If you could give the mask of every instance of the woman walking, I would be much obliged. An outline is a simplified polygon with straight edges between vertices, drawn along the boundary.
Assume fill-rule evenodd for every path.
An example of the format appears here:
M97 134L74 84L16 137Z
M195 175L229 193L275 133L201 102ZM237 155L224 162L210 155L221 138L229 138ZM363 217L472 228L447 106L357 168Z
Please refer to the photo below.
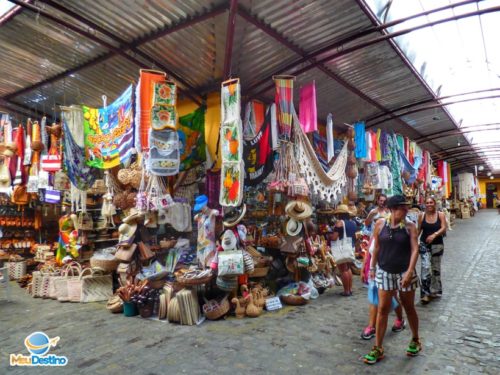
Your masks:
M349 210L347 205L341 204L334 212L338 219L335 225L331 239L333 241L342 240L344 236L344 232L346 233L346 237L350 239L349 243L352 244L353 253L354 255L355 235L357 226L355 221L351 219ZM342 282L344 290L340 295L347 297L352 296L352 275L351 266L352 262L347 262L340 264L336 264L341 274L340 278Z
M444 213L437 211L436 204L436 200L432 197L427 197L425 212L419 218L419 229L420 243L419 250L421 257L421 304L428 304L432 298L441 297L442 293L441 272L441 261L444 250L443 236L446 231L446 219Z
M418 277L415 272L415 268L418 256L417 227L412 223L407 221L406 217L410 203L406 201L403 195L395 195L388 200L387 205L391 212L389 218L376 221L373 237L375 242L370 267L370 277L376 279L379 301L376 325L376 342L374 347L364 358L364 362L368 364L374 364L384 358L383 340L387 326L388 316L391 309L392 298L399 292L400 301L406 313L412 334L412 339L406 351L408 356L417 356L422 349L419 337L418 328L418 317L414 304L415 291L419 284Z

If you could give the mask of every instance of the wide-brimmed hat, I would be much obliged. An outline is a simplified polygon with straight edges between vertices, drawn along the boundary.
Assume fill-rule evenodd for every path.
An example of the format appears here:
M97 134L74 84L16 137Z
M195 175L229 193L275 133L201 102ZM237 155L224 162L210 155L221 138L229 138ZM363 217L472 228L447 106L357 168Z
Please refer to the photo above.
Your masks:
M129 208L128 215L123 219L123 223L132 224L136 222L138 220L143 218L144 214L140 212L134 207L130 209Z
M348 206L344 204L341 204L335 209L334 214L350 214L350 211Z
M224 233L221 243L222 248L225 250L235 250L237 247L237 238L235 234L232 230L226 230Z
M354 216L353 217L357 216L358 209L357 208L355 205L349 205L347 206L349 211L350 216Z
M297 236L302 231L303 225L301 221L298 221L293 218L290 218L287 223L286 226L286 231L288 235L293 236Z
M119 244L117 245L124 246L128 245L133 242L135 233L137 229L137 225L136 223L126 224L128 223L124 223L120 225L118 230L120 234L119 237Z
M202 210L208 203L208 197L205 195L201 195L195 198L195 202L194 209L193 207L194 212L198 212Z
M244 217L246 213L246 204L241 205L243 206L232 208L224 212L223 223L223 225L227 228L233 227L237 225Z
M394 208L398 206L408 206L412 205L412 201L411 203L405 196L401 195L394 195L387 200L387 207L390 208Z
M292 218L301 221L306 219L312 216L312 207L309 203L302 201L296 201L296 200L288 203L285 209L286 214Z
M332 208L329 203L325 202L321 202L317 205L316 209L316 213L320 215L326 215L333 214L334 210Z

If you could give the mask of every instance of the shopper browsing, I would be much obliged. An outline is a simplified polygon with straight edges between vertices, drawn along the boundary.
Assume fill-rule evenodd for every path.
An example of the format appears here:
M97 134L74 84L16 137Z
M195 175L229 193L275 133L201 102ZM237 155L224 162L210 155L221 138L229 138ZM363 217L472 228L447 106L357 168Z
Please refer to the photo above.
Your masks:
M419 249L421 257L421 300L422 304L426 304L430 302L432 298L441 297L442 293L441 272L441 261L444 250L444 246L443 235L445 234L447 225L444 213L437 211L436 204L436 200L432 197L427 197L425 202L426 204L425 212L419 217L419 228L420 244Z
M370 265L370 277L375 278L378 288L378 297L379 301L376 325L376 342L374 347L364 358L364 363L373 364L384 358L383 340L387 326L388 316L391 309L392 298L399 292L400 301L406 313L412 334L412 339L406 351L407 355L412 356L418 355L422 348L419 337L418 328L418 317L414 304L415 291L419 283L418 277L415 272L415 268L418 257L417 226L405 219L410 205L402 195L395 195L388 200L387 205L390 210L390 216L386 219L377 220L374 230L374 250Z

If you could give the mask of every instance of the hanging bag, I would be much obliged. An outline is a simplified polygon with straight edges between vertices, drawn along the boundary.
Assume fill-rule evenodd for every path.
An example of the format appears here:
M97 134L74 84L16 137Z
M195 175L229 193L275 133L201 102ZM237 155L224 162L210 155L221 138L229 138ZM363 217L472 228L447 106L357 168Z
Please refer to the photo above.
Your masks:
M336 241L331 241L331 252L334 259L337 265L345 263L353 262L355 259L354 255L354 251L351 238L347 237L346 232L345 225L345 221L341 221L343 222L343 238Z
M41 169L48 172L56 172L61 170L62 166L62 159L55 145L52 145L49 150L47 155L42 155L41 158Z

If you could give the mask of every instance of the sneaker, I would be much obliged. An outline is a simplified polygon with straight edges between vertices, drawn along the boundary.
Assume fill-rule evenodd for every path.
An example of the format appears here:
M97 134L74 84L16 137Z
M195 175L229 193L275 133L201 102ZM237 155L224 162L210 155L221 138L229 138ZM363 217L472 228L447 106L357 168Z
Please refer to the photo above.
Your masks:
M407 355L410 356L415 356L419 355L420 351L422 350L422 346L419 339L417 338L413 338L410 343L406 351Z
M364 330L361 335L361 338L364 340L369 340L375 337L376 332L374 327L367 326Z
M392 331L395 332L400 332L404 330L406 326L406 323L404 319L400 320L396 318L392 327Z
M381 347L374 346L372 350L368 354L364 356L364 363L369 364L374 364L383 359L384 357L384 349Z

